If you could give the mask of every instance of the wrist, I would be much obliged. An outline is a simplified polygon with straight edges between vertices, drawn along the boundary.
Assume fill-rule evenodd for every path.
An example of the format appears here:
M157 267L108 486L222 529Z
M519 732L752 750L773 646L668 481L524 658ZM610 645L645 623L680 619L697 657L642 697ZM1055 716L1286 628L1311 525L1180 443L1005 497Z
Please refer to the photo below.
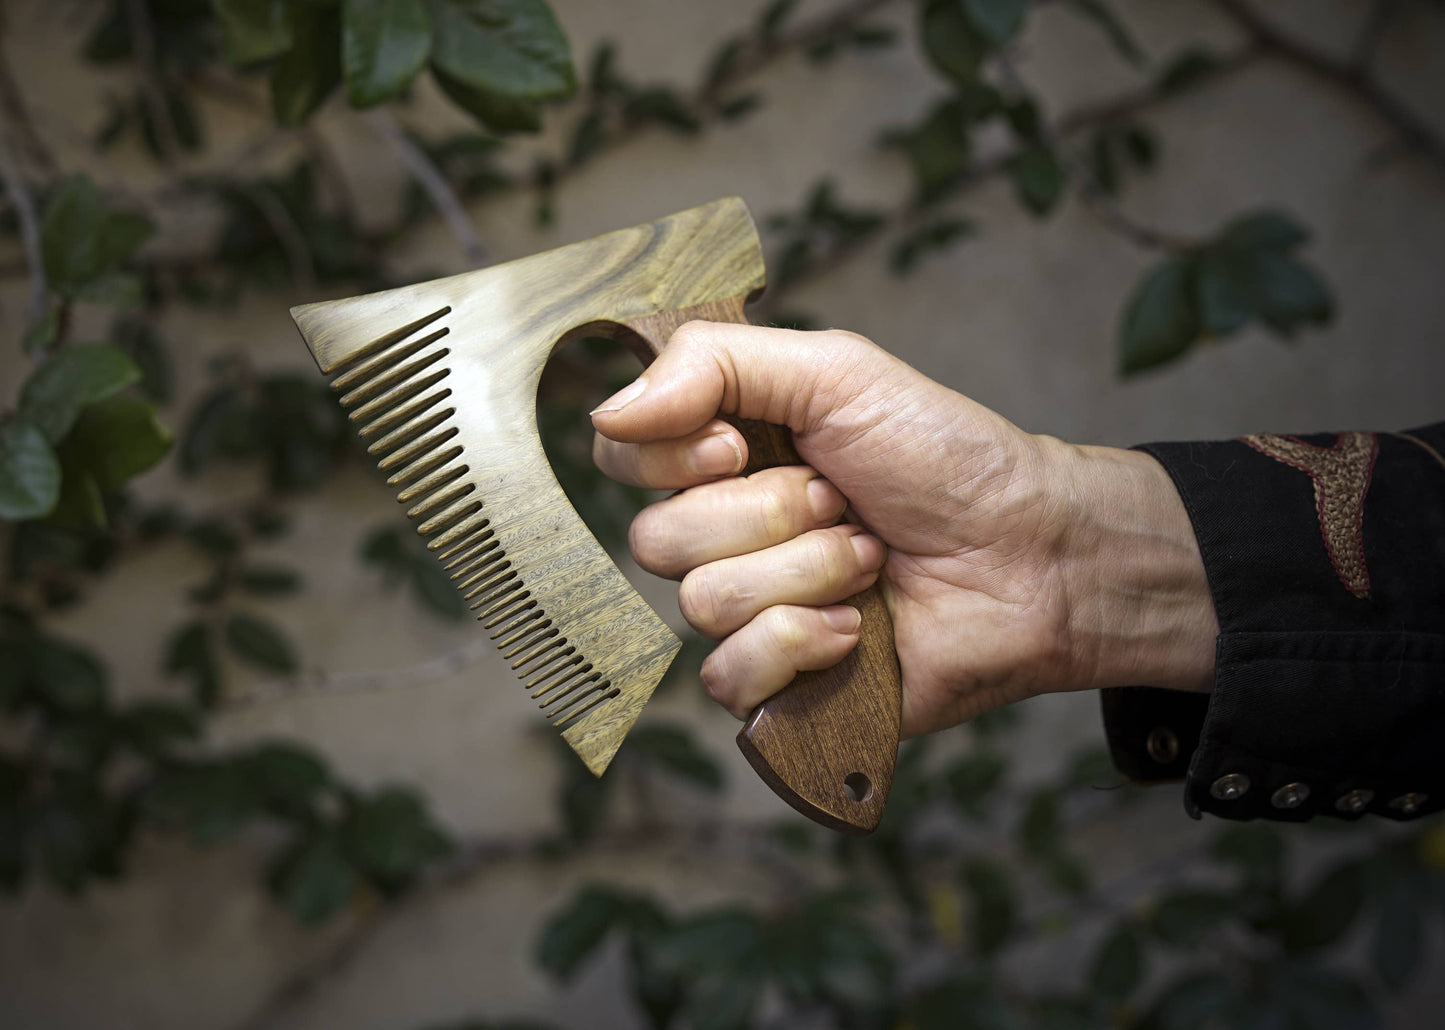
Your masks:
M1147 453L1114 448L1064 445L1054 442L1062 451L1060 463L1073 509L1061 549L1073 683L1082 688L1141 685L1206 692L1212 686L1215 645L1219 630L1203 562L1189 516L1167 471Z

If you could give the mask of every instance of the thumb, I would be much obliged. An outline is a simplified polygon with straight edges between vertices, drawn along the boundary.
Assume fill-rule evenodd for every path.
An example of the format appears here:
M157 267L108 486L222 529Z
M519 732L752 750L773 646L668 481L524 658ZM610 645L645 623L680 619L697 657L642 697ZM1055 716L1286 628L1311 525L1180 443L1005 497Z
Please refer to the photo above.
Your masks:
M631 443L678 438L698 430L721 413L789 427L796 434L806 434L834 406L849 394L848 383L865 383L868 377L852 375L868 352L883 357L883 352L860 336L842 331L805 332L744 324L691 321L675 330L663 351L638 379L591 412L594 426L603 437Z

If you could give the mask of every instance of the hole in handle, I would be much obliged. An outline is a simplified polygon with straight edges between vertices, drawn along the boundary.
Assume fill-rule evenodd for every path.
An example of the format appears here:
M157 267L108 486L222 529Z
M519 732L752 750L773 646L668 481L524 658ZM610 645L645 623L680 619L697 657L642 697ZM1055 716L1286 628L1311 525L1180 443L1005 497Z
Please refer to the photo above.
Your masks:
M872 785L870 779L864 774L860 772L853 772L844 778L844 785L850 799L856 802L866 802L872 793Z

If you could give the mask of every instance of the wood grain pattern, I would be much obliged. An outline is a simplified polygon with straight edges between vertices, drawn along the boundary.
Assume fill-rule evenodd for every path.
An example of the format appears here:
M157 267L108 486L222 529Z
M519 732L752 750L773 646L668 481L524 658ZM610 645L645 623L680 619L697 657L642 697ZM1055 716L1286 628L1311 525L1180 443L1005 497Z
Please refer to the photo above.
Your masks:
M363 441L433 551L543 712L593 772L601 775L681 644L623 577L571 506L546 461L536 424L536 387L554 346L579 335L621 335L648 361L678 323L694 317L742 319L742 303L763 288L763 263L756 230L742 200L729 198L653 222L486 269L365 296L298 306L291 313L322 372L329 375ZM897 745L898 695L889 627L886 661L854 662L856 674L790 688L757 712L738 740L763 778L800 811L838 829L869 830L881 814ZM786 430L749 425L746 431L756 457L774 464L796 461ZM841 776L866 774L872 793L849 807L834 796ZM872 623L888 621L880 598L865 604L865 634ZM862 701L853 698L852 685L883 672Z

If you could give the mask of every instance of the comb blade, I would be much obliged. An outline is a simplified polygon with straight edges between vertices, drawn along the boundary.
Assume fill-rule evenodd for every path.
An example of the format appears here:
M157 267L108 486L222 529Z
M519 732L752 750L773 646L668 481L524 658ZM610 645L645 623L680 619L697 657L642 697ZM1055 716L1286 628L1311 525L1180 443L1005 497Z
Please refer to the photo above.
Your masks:
M680 648L680 640L634 591L575 513L553 477L549 493L555 493L543 526L533 517L509 518L509 505L498 499L515 493L519 470L515 455L498 465L491 448L468 446L479 434L467 425L467 406L453 390L455 336L445 322L450 309L444 307L377 335L334 364L332 384L368 449L441 565L542 712L594 774L601 775ZM306 306L311 326L324 323L326 304ZM550 470L544 459L521 462L534 473ZM313 338L298 316L309 344Z

